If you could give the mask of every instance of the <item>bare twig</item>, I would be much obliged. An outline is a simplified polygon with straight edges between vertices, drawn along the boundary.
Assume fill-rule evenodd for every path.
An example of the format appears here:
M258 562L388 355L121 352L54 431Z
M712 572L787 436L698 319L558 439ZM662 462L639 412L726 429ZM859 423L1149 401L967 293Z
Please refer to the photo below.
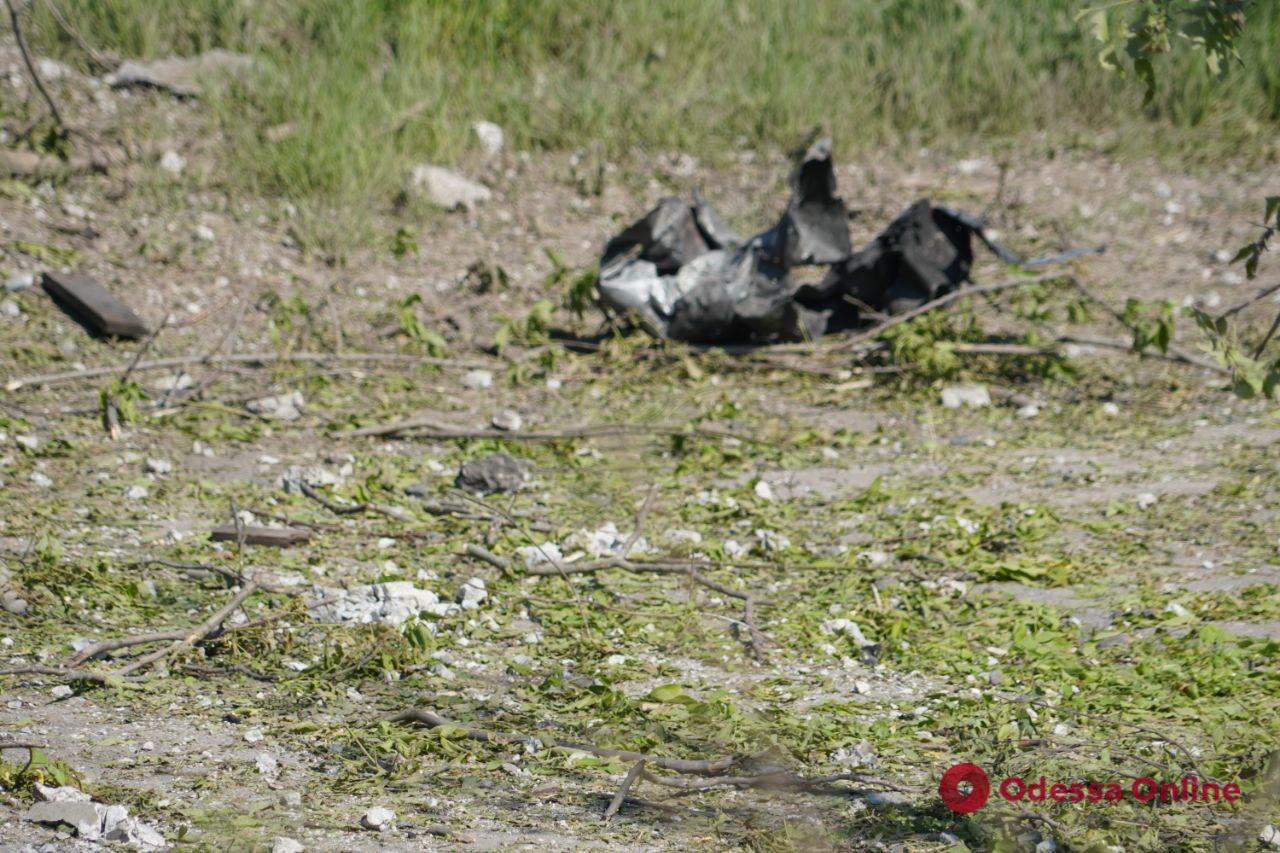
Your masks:
M227 603L196 628L186 633L170 645L144 656L112 673L116 676L123 676L135 672L171 655L190 647L209 636L220 628L223 621L231 615L246 599L257 591L260 585L254 580L250 579Z
M1228 318L1261 301L1272 294L1280 291L1280 283L1276 284L1265 288L1252 297L1230 308L1218 315L1218 319L1223 319Z
M615 795L604 812L601 820L608 822L615 816L623 804L634 784L644 771L645 763L643 759L634 764L628 771Z
M986 285L963 287L932 300L906 312L894 316L865 331L859 333L839 343L834 349L839 350L857 349L859 346L873 341L889 329L910 321L918 317L945 307L958 300L966 297L990 293L1055 280L1070 280L1071 276L1060 273L1053 273L1026 278L1012 280Z
M1128 352L1143 359L1161 360L1190 365L1225 375L1230 375L1231 370L1215 362L1203 359L1172 347L1165 353L1154 350L1134 350L1130 343L1105 339L1088 338L1076 335L1063 335L1058 338L1059 342L1089 346Z
M394 436L410 432L419 437L437 440L482 438L521 441L555 441L579 438L648 435L696 435L719 438L734 438L747 443L758 444L765 443L747 436L739 436L725 430L676 424L646 424L620 423L579 425L555 429L516 431L506 431L493 428L472 429L443 424L433 418L417 417L382 425L361 428L345 433L351 436Z
M14 4L13 0L5 0L10 16L12 26L17 44L27 69L38 91L46 102L57 125L68 134L71 130L64 120L54 100L45 86L34 64L20 23L18 11Z
M107 684L111 678L111 674L94 672L88 670L40 665L29 665L0 670L0 676L24 675L26 674L55 676L63 678L69 681L86 681Z
M225 355L197 355L159 359L141 362L134 366L134 372L148 371L195 365L246 365L265 366L281 363L393 363L416 364L461 369L473 369L489 367L487 362L458 360L396 353L328 353L297 352L293 353L236 353ZM110 366L15 378L6 385L9 391L28 386L52 385L94 378L119 372L119 367Z
M106 56L87 43L76 28L72 26L59 6L52 0L43 0L45 6L63 31L89 59L91 65L95 66L100 71L108 71L113 69L118 65L116 61Z
M1278 312L1266 334L1257 346L1252 356L1255 361L1261 356L1267 345L1280 327L1280 312Z

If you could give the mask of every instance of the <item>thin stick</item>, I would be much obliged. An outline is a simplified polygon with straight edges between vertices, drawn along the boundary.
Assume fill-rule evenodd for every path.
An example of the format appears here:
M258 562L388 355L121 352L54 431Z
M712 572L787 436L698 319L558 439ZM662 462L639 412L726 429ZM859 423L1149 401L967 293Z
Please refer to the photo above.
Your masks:
M1202 359L1171 347L1168 352L1163 353L1158 351L1148 350L1137 351L1128 343L1103 339L1088 338L1072 335L1065 335L1058 338L1059 342L1124 351L1145 359L1161 360L1191 365L1225 375L1231 375L1231 370L1214 362Z
M94 672L89 670L77 669L39 665L28 665L0 670L0 676L6 676L31 674L57 676L72 681L88 681L103 684L107 684L111 678L110 674Z
M835 349L841 350L858 348L859 345L873 341L889 329L910 321L920 316L942 308L962 298L1005 290L1053 280L1068 280L1073 277L1058 273L1053 273L1027 278L1006 281L992 284L960 288L893 317L867 330L842 341Z
M691 433L708 437L733 438L752 444L766 443L749 437L737 436L728 431L674 424L655 424L651 425L624 423L579 425L555 429L523 431L507 431L487 428L471 429L447 425L430 418L421 417L407 419L388 424L357 429L344 433L349 436L394 436L411 431L417 437L436 440L459 439L491 439L525 441L554 441L581 438L644 435L687 435Z
M86 55L92 64L102 71L108 71L114 69L118 63L110 60L90 45L70 23L58 5L52 0L44 0L44 4L64 32Z
M1280 283L1265 288L1254 296L1228 309L1218 316L1218 319L1224 319L1232 316L1260 301L1270 295L1280 290Z
M192 646L197 642L207 637L220 627L222 622L232 614L246 599L257 591L259 587L257 581L251 579L220 609L199 626L168 646L151 653L112 673L117 677L126 675L148 666L170 655Z
M36 87L46 102L55 121L62 130L69 133L70 129L64 120L54 100L46 88L33 62L20 24L18 12L12 0L4 0L9 12L16 41L27 69Z
M1255 361L1261 356L1267 345L1280 327L1280 312L1278 312L1269 330L1257 347L1252 356Z
M477 369L491 367L487 362L457 360L396 353L328 353L298 352L294 353L236 353L225 355L199 355L167 358L141 362L134 367L135 372L149 371L202 364L217 365L245 364L263 366L279 363L322 363L333 362L356 363L374 363L378 362L419 364L460 369ZM119 371L119 367L110 366L88 368L83 370L19 377L12 380L5 386L11 391L27 386L41 385L46 386L110 375Z
M628 771L618 790L605 811L602 818L603 822L608 822L616 815L637 779L643 774L646 761L642 759L634 764Z

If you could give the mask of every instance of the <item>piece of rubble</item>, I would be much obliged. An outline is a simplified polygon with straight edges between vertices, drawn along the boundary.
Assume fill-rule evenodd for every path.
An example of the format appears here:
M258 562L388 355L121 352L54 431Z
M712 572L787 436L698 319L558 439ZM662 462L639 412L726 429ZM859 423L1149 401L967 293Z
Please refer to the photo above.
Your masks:
M361 826L374 831L382 831L390 829L394 826L396 819L396 813L384 807L375 807L366 811L360 820Z
M265 736L262 730L257 727L251 727L244 732L243 737L246 743L255 744L264 740Z
M689 544L694 545L701 544L703 538L700 532L693 530L673 528L663 531L662 538L667 542L671 544Z
M7 292L14 293L30 289L35 285L35 273L31 272L18 272L7 279L4 286Z
M243 77L253 70L256 64L253 58L221 49L215 49L189 57L171 57L148 61L125 60L115 71L103 79L114 88L139 87L159 89L179 97L198 97L204 93L210 84L231 77Z
M184 157L174 150L166 150L159 160L159 165L161 169L175 176L180 175L185 171L187 163Z
M170 474L172 470L172 463L168 460L153 458L148 458L145 462L145 468L147 472L159 476Z
M6 299L0 302L0 315L12 318L16 318L22 316L22 311L19 305L13 299Z
M505 453L496 453L485 457L467 461L462 465L456 480L456 486L471 492L483 494L516 491L524 485L528 478L528 469L526 464Z
M491 157L501 154L505 144L505 135L503 129L498 125L489 121L481 120L472 123L472 129L482 149Z
M593 530L583 530L575 532L566 539L565 544L571 548L580 548L593 557L622 556L630 536L619 531L614 522L609 522ZM651 550L647 541L641 536L631 545L630 554L644 553Z
M245 406L248 411L266 418L285 421L291 421L300 418L305 405L305 401L301 392L295 391L284 394L265 397L247 402Z
M124 495L127 500L134 501L138 501L146 499L149 493L146 487L141 485L136 484L128 487L125 491Z
M302 853L306 848L302 843L290 837L284 836L275 837L270 853Z
M1267 824L1259 834L1258 839L1261 843L1272 849L1280 850L1280 830L1275 825Z
M991 397L987 387L979 385L959 385L944 387L941 392L941 402L944 407L954 409L965 407L977 408L989 406L991 402Z
M356 587L346 590L327 588L316 588L316 598L325 603L311 610L312 617L320 621L334 623L383 623L399 626L423 613L441 617L457 612L459 605L441 601L434 592L418 588L408 581L397 581Z
M850 744L839 748L831 753L830 760L834 763L852 767L877 767L877 760L874 750L870 742L864 739L855 744Z
M224 541L237 542L243 534L245 544L284 548L307 542L311 537L311 531L301 528L274 528L244 525L238 530L236 525L228 524L215 528L210 535L210 541Z
M422 197L434 205L450 211L461 209L471 210L491 199L492 193L488 188L448 169L428 164L423 164L414 167L410 175L407 190L409 195Z
M517 431L521 429L523 425L523 420L521 415L516 411L509 409L504 409L496 413L491 420L492 425L497 429L505 431Z
M482 390L490 388L493 383L493 375L491 371L478 369L469 371L462 376L461 381L463 387L473 390Z
M870 641L862 632L859 625L855 621L845 618L837 618L825 621L821 624L821 629L824 633L847 636L859 649L861 657L865 663L874 663L878 660L881 647L880 643Z
M546 542L538 545L521 546L515 549L515 553L521 558L527 567L531 567L545 563L558 563L563 560L563 554L559 545L553 542Z
M301 484L317 489L338 485L344 481L342 477L321 466L290 466L280 475L279 484L287 494L303 494Z
M268 752L261 752L255 758L255 767L258 773L267 776L274 776L278 774L279 770L279 763L275 756Z
M91 278L76 273L44 272L41 278L41 285L56 305L93 334L102 337L111 337L129 339L140 339L149 333L148 327L143 320L126 305Z
M102 836L102 806L89 801L59 800L55 801L37 803L28 809L23 818L29 821L54 825L64 824L70 826L78 837L90 841L99 840Z
M129 816L127 807L120 805L109 806L94 802L87 794L69 786L50 787L36 783L35 791L38 802L23 815L26 820L51 825L69 825L79 838L90 841L106 840L127 842L140 849L155 849L165 846L164 836L147 824Z
M1156 504L1158 500L1157 496L1153 493L1149 492L1145 492L1137 495L1135 500L1140 510L1144 510L1148 509Z
M12 590L6 590L0 598L0 604L6 612L16 615L23 615L29 610L29 603L17 593Z
M488 594L484 580L476 576L466 581L458 590L455 596L455 600L463 610L478 609L487 598Z
M56 699L65 699L70 697L74 694L74 690L68 685L57 685L51 689L51 695Z

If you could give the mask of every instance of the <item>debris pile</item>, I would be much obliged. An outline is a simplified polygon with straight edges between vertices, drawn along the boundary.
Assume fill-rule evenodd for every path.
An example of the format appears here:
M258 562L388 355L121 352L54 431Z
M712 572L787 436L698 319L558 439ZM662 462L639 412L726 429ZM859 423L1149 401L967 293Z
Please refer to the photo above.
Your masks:
M71 827L79 838L89 841L111 841L124 842L141 849L156 849L165 847L165 838L153 827L129 815L127 807L120 805L107 806L92 801L89 795L71 786L52 787L36 784L35 789L37 800L25 813L25 820L50 825L66 825Z
M347 622L362 624L378 622L399 626L423 613L441 617L458 611L458 605L450 602L442 602L434 592L417 588L407 580L355 587L347 590L332 588L316 588L316 596L323 603L312 610L313 617L322 622L339 623Z
M837 194L829 140L812 145L790 177L791 199L775 226L743 241L697 191L691 205L670 197L606 244L600 263L600 295L605 308L630 317L653 336L700 343L765 342L809 339L856 326L866 313L893 314L905 312L957 289L970 277L975 236L1005 263L1024 263L1020 257L992 240L975 217L921 200L912 205L863 249L852 250L845 204ZM794 268L815 266L828 268L819 282L799 284L791 279ZM1077 250L1023 264L1031 267L1060 262L1093 250Z

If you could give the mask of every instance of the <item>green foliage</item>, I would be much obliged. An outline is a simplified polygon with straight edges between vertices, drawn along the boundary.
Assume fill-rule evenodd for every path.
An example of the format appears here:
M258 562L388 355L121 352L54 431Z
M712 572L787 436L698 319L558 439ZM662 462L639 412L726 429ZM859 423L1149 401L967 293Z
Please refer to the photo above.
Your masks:
M553 266L544 283L547 290L553 292L562 291L561 303L564 308L574 314L580 322L587 312L597 304L597 293L596 288L599 282L598 271L592 266L576 272L565 264L559 253L549 248L544 248L544 252Z
M1103 67L1112 70L1131 71L1145 86L1145 102L1149 104L1156 96L1157 82L1155 63L1158 57L1174 52L1175 41L1182 40L1193 46L1203 58L1207 70L1215 76L1222 76L1232 62L1240 60L1239 43L1247 10L1254 5L1253 0L1123 0L1086 9L1077 14L1077 21L1086 21L1096 40L1101 43L1097 56Z
M1238 341L1236 331L1226 318L1213 316L1192 308L1192 313L1199 327L1208 339L1218 360L1232 371L1232 387L1236 394L1244 398L1260 397L1275 398L1280 390L1280 357L1269 362L1261 359L1262 351L1260 347L1251 354Z
M493 346L499 354L508 346L513 343L529 346L541 345L548 342L555 309L555 304L548 300L538 300L531 306L529 311L523 318L517 319L509 318L499 326L495 332Z
M396 231L391 240L390 248L393 255L398 259L410 254L417 254L419 250L419 245L414 232L405 226L400 226Z
M1241 247L1233 259L1233 263L1244 261L1247 276L1250 280L1256 277L1259 262L1263 254L1268 251L1270 240L1280 228L1280 196L1270 196L1265 199L1264 206L1264 213L1261 225L1261 231L1257 239Z
M1133 332L1133 349L1137 352L1142 352L1153 346L1162 353L1167 353L1173 338L1175 323L1175 306L1170 300L1160 300L1151 302L1130 298L1126 302L1122 315L1123 320Z
M441 358L446 355L447 343L440 334L428 328L418 316L416 308L423 302L420 294L410 294L397 303L397 312L400 329L413 342L433 357Z

